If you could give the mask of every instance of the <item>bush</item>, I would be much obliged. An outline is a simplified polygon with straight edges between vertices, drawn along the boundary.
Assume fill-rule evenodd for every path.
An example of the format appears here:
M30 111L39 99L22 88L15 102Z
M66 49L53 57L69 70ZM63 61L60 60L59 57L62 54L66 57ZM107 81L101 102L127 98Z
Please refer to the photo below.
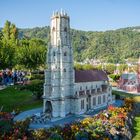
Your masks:
M11 120L0 120L0 135L5 134L3 133L7 133L12 130L12 126L13 124Z
M37 71L33 71L32 74L44 74L44 70L35 70Z
M63 140L63 139L59 134L53 133L49 138L48 140Z
M43 94L43 87L44 81L42 80L33 80L32 79L31 84L30 83L27 87L28 91L29 89L37 99L40 99Z
M31 131L31 137L35 140L44 140L48 138L49 136L50 138L51 133L47 131L44 129L36 129L38 130Z
M110 74L109 77L113 79L113 81L115 81L119 80L120 76L118 73L118 75L114 74Z
M30 81L31 80L44 80L44 74L32 74Z
M34 96L38 99L40 99L43 94L43 87L44 81L42 80L32 80L30 84L26 85L20 86L20 90L28 90L32 92Z

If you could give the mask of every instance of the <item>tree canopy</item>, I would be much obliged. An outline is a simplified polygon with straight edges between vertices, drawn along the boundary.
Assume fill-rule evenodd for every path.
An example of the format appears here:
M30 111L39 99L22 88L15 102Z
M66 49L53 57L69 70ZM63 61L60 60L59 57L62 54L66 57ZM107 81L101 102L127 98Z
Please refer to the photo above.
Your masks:
M9 21L6 21L4 26L1 32L0 33L0 69L11 68L15 67L18 65L20 65L28 69L37 69L41 66L44 66L46 57L46 42L41 39L35 38L29 39L25 38L19 39L19 33L17 28L14 24Z
M124 28L116 30L107 31L103 32L87 31L83 31L72 29L71 30L72 44L74 55L74 60L79 62L83 61L87 58L92 59L94 58L101 59L105 60L105 62L114 63L123 63L129 58L137 59L139 57L140 51L140 27L132 27L130 28ZM20 29L20 38L26 37L27 38L39 38L43 40L47 43L48 43L49 39L49 27L45 27L39 28L39 27L31 29Z

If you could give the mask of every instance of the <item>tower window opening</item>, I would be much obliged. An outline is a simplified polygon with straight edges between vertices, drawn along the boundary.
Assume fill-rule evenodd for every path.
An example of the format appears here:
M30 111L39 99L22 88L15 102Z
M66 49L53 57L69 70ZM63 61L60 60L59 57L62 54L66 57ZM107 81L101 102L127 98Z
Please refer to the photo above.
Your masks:
M66 71L65 67L63 71L66 72Z
M64 52L64 56L67 56L67 52Z
M53 52L53 56L55 56L55 52Z
M65 26L64 31L67 32L67 27L66 28Z

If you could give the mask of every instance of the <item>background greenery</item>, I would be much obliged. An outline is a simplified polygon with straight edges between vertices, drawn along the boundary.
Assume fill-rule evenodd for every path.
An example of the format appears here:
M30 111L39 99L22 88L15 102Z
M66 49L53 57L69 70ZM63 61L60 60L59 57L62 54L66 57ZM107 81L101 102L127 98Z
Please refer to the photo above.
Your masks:
M116 63L123 63L128 59L132 61L137 61L140 51L140 27L133 27L131 28L127 28L109 31L102 32L84 31L77 30L71 29L72 40L72 44L74 52L74 60L79 62L85 60L86 58L93 59L93 58L100 59L105 62ZM17 68L38 69L43 68L46 66L44 64L46 60L47 45L50 37L49 32L50 32L50 28L48 26L44 27L38 27L30 29L19 29L12 23L8 21L6 21L4 26L0 31L0 68L13 67Z
M82 61L88 57L90 59L95 58L102 59L108 62L115 63L119 62L123 62L128 58L138 58L140 51L140 27L132 27L130 28L124 28L116 30L107 31L103 32L87 31L83 31L72 29L71 28L72 41L72 45L74 49L74 56L76 61ZM48 43L49 37L49 28L48 26L40 28L38 27L30 29L20 29L19 32L19 37L22 38L24 37L29 39L34 38L39 38L43 40L47 43Z

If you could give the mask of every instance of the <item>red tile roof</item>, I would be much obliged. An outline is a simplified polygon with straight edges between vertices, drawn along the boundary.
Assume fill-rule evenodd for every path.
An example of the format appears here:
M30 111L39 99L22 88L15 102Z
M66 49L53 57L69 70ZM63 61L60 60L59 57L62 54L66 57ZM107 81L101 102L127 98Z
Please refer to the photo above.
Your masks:
M108 81L108 79L107 75L104 71L100 70L75 70L75 82L77 83L81 82L85 82L100 81Z

